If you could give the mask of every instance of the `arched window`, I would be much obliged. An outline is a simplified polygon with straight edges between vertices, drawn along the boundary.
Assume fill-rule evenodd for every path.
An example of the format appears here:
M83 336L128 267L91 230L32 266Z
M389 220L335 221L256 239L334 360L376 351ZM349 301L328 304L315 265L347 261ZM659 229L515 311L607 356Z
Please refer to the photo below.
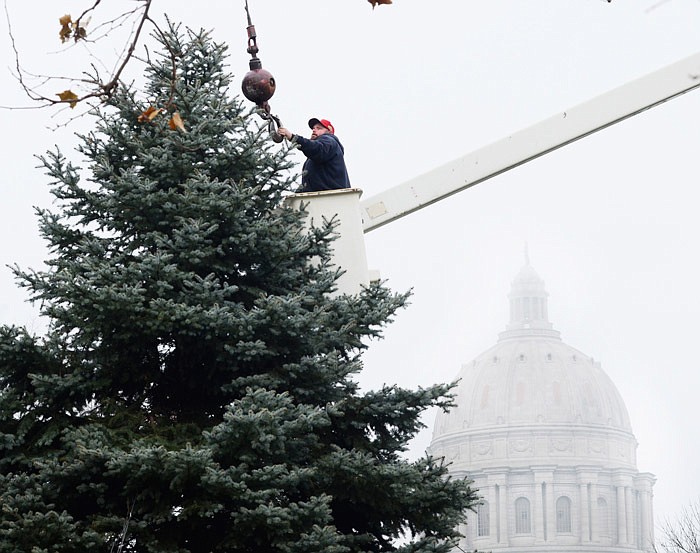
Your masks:
M606 500L602 497L597 498L598 522L598 530L600 538L610 538L610 530L609 519L608 506Z
M560 496L556 502L556 517L557 533L571 533L572 529L571 518L571 500L565 496Z
M530 503L528 499L520 496L515 502L515 511L516 519L515 530L516 534L527 534L531 533L530 510Z
M482 503L477 506L477 536L479 537L490 536L490 517L489 504L487 501L483 501Z

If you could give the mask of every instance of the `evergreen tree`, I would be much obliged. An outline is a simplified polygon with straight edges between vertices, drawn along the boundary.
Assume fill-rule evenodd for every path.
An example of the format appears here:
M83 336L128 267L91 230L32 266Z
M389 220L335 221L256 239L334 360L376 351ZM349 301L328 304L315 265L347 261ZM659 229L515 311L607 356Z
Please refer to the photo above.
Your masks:
M285 207L281 198L291 187L289 158L254 128L241 102L229 95L230 76L224 71L225 47L212 42L207 34L171 30L161 37L163 54L147 62L146 103L133 91L121 90L97 116L95 131L80 137L80 151L88 165L82 170L57 151L42 157L59 207L39 212L42 232L51 248L46 272L14 270L50 322L46 335L38 338L17 327L0 328L0 553L145 552L318 552L449 551L457 525L476 498L468 482L448 479L444 465L430 458L408 463L400 454L421 426L419 416L428 406L450 406L449 385L413 391L392 387L362 393L353 377L361 368L360 354L407 299L377 284L354 296L332 294L337 273L330 263L331 225L307 233L302 227L304 213ZM175 109L181 117L186 130L167 124ZM150 106L165 108L152 119Z

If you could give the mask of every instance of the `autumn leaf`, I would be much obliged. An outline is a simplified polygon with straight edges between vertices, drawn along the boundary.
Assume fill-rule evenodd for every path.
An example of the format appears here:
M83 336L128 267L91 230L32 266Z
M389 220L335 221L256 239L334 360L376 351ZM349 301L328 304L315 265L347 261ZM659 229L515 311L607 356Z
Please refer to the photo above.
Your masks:
M76 42L81 39L85 39L87 35L87 32L84 26L79 26L75 25L74 34L74 38Z
M72 21L71 15L67 14L58 19L61 26L61 31L60 29L59 36L62 43L69 39L72 33L71 25Z
M86 29L90 22L92 17L87 17L84 21L82 17L77 21L73 22L73 37L76 42L81 39L85 39L87 35L87 31Z
M78 96L70 90L66 90L62 92L57 94L62 102L69 102L70 108L74 108L78 101Z
M185 126L183 121L179 113L180 112L175 112L169 121L169 125L170 129L175 130L179 130L183 132L186 132Z
M385 5L392 4L392 0L368 0L374 9L377 5Z
M89 18L83 22L81 18L77 21L73 21L71 15L67 14L58 19L61 26L61 28L59 35L61 42L65 43L68 39L73 38L76 42L81 39L85 39L87 35L87 31L86 28L91 18Z
M137 119L139 123L152 122L163 110L162 108L158 108L151 106L139 115Z

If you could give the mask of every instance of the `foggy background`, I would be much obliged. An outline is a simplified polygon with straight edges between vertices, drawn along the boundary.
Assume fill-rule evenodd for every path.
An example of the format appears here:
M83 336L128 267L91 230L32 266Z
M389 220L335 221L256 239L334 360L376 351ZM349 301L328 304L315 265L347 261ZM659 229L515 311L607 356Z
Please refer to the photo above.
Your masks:
M413 289L412 303L365 356L362 385L370 387L396 383L406 388L453 380L461 367L493 344L507 323L510 283L524 262L524 249L527 242L532 265L547 284L550 318L565 342L600 361L625 400L638 443L638 469L656 474L654 507L657 526L700 496L700 477L696 468L700 452L696 407L700 385L698 330L700 303L698 148L700 141L700 92L693 92L541 158L366 235L369 263L397 291ZM331 119L344 146L351 180L365 198L699 50L700 0L586 0L486 1L458 0L398 0L374 10L363 0L249 0L263 64L279 83L271 108L294 133L307 133L306 121L312 116ZM0 323L16 323L41 333L43 325L4 265L40 268L46 254L32 206L50 206L47 182L33 156L57 145L76 162L74 133L91 128L89 115L65 124L80 109L1 109ZM91 60L112 64L120 44L60 46L58 18L65 13L78 14L93 1L69 0L62 2L7 0L6 5L23 68L38 74L79 74ZM162 23L162 12L196 29L211 28L215 39L229 43L235 92L247 68L244 0L191 2L155 0L151 13ZM6 20L0 32L3 79L0 104L12 107L31 106L10 73L15 65ZM432 437L430 427L413 442L410 456L421 455ZM71 84L54 82L55 94ZM132 3L109 2L116 11ZM127 76L138 80L138 63Z

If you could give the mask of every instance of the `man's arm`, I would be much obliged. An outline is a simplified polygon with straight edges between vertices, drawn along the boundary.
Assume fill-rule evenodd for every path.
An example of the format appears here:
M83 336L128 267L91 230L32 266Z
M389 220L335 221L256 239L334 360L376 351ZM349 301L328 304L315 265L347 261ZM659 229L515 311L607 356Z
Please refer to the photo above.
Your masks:
M327 134L324 134L313 140L297 136L296 141L303 153L312 160L322 162L327 161L336 155L339 147L337 141Z
M336 155L338 146L337 141L328 135L322 135L314 140L311 140L292 133L287 129L282 127L278 129L278 134L295 143L307 157L316 161L326 161Z

